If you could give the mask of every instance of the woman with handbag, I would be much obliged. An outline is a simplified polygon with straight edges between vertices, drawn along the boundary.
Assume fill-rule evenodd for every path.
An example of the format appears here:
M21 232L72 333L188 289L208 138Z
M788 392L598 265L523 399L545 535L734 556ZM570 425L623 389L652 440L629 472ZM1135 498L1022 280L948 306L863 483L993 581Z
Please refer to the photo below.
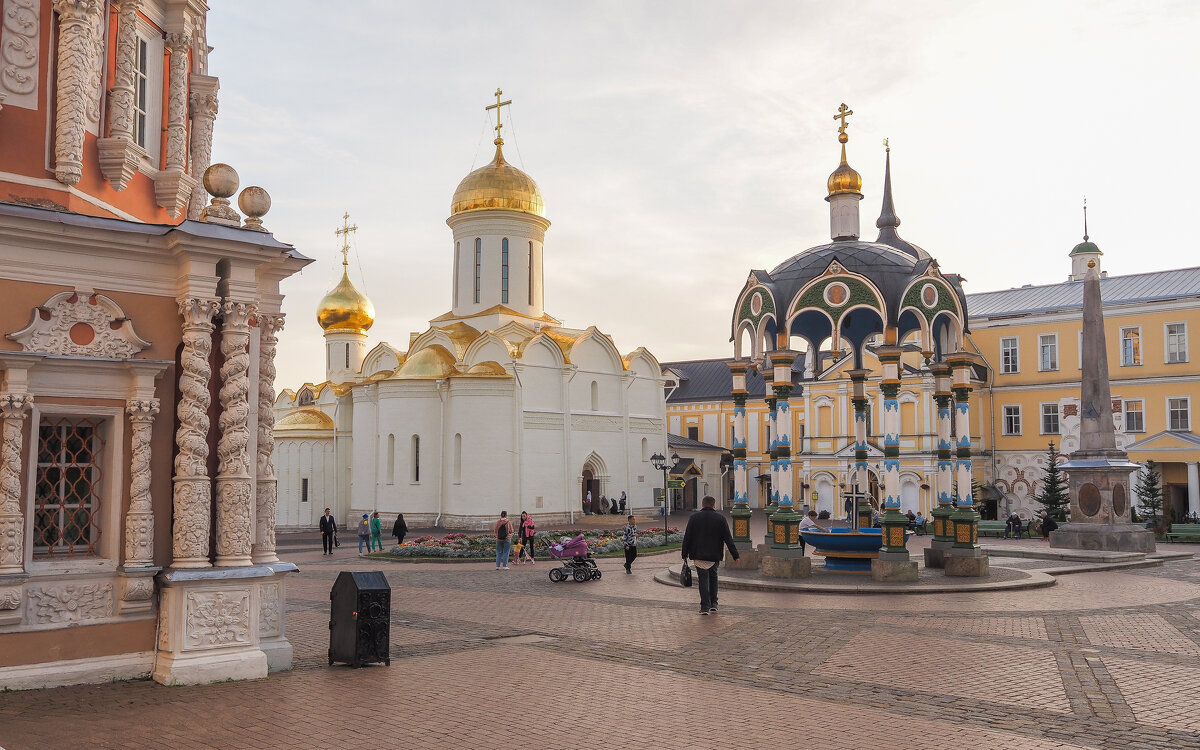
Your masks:
M637 535L638 531L635 523L635 519L633 515L628 515L627 522L622 531L622 537L624 546L625 558L625 568L628 575L632 573L631 567L638 554L637 543Z

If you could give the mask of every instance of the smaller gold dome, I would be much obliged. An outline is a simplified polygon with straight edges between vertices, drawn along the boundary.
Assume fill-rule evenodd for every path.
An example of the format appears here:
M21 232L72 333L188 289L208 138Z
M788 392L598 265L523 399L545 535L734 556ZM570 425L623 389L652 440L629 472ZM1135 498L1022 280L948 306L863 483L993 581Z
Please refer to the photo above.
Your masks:
M848 165L846 158L845 141L842 142L841 162L838 168L829 176L827 183L829 196L844 194L860 194L862 187L862 177L858 172ZM844 133L838 139L845 138Z
M366 332L372 326L375 316L375 310L370 300L353 285L348 276L348 268L344 265L342 278L336 287L323 298L318 306L317 317L319 325L326 331Z
M459 184L452 197L451 215L486 209L504 209L544 216L544 207L542 195L535 181L528 175L507 162L502 153L503 139L496 139L496 152L493 161L487 165L468 174Z

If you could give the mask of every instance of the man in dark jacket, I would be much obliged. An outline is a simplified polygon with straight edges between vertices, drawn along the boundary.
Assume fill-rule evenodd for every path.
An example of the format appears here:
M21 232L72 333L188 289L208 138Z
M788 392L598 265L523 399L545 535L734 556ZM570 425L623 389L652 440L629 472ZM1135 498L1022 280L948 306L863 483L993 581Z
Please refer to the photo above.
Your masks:
M739 555L726 519L715 510L715 499L711 496L705 496L702 501L702 510L692 515L686 527L681 552L685 565L690 558L696 565L700 598L700 615L707 615L717 610L718 577L717 572L719 564L723 559L723 546L728 548L733 559L738 561Z
M320 520L319 525L322 538L323 550L323 554L332 555L334 548L334 540L337 530L336 522L330 511L330 508L326 508L325 513Z

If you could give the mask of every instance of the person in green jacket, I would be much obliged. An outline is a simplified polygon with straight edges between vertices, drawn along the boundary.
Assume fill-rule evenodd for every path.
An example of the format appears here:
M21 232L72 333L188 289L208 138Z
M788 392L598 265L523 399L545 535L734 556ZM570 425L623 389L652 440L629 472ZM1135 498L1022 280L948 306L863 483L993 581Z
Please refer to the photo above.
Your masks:
M371 538L368 547L368 552L373 551L377 547L379 552L383 552L382 535L382 523L378 511L375 511L370 519L370 524Z

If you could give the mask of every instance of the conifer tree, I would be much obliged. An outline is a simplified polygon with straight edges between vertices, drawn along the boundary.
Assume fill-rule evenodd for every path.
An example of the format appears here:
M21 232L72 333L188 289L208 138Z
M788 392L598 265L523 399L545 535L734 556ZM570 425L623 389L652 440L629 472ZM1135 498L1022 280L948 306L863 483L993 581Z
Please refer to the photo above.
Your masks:
M1050 441L1048 449L1048 463L1045 476L1042 481L1042 491L1034 498L1041 506L1040 510L1045 510L1049 516L1061 523L1066 521L1069 513L1070 501L1067 487L1063 479L1061 471L1058 466L1058 459L1054 443Z
M1163 495L1157 465L1152 460L1147 462L1138 475L1137 483L1134 491L1139 500L1139 514L1156 524L1161 518L1163 506Z

